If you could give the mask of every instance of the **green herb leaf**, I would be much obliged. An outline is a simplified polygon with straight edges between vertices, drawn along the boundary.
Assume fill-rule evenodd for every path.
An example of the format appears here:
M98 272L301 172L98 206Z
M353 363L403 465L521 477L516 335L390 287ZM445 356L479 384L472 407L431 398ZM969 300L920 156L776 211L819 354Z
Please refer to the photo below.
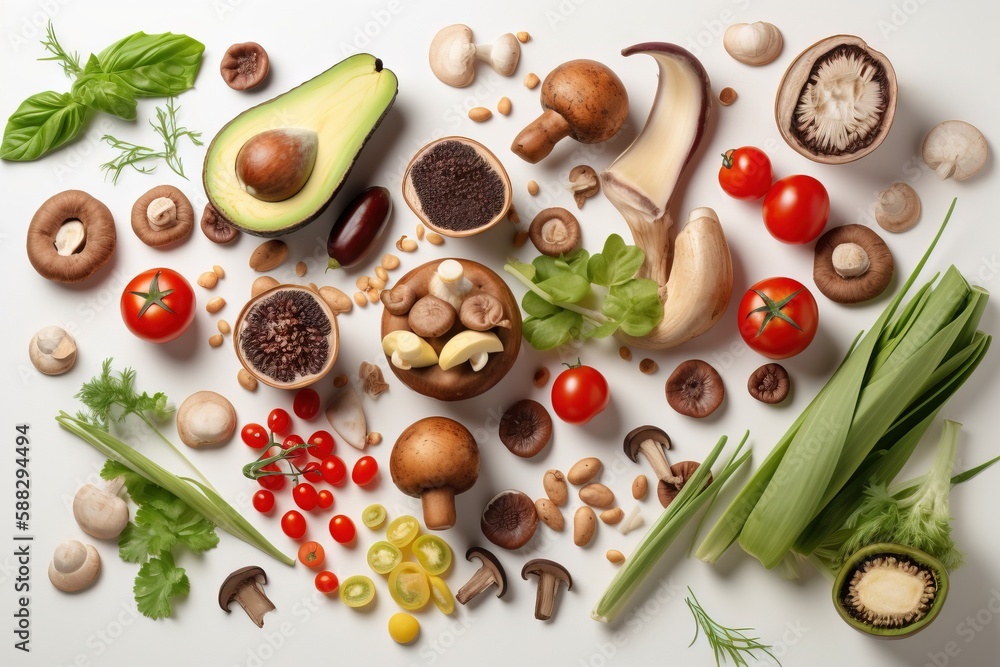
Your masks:
M55 149L76 137L82 128L87 115L87 107L74 100L70 94L47 91L33 95L24 101L10 117L6 125L0 150L0 159L16 161L27 161L34 160Z
M190 585L184 569L177 567L170 552L166 551L142 565L137 576L133 590L138 609L145 616L155 619L168 617L172 614L171 602L173 598L186 596L190 590Z
M539 288L551 296L553 300L568 303L575 303L580 301L590 292L591 282L586 278L571 272L567 272L536 283Z
M200 67L204 45L188 36L166 33L149 35L143 32L138 32L111 45L96 56L97 63L104 78L128 89L137 97L166 97L176 95L191 88Z
M580 335L583 318L577 313L566 310L560 310L556 314L543 318L530 317L524 320L522 327L522 334L536 350L545 350L557 347Z
M135 515L134 521L130 522L119 538L119 555L125 562L142 562L148 557L173 548L176 544L181 543L197 553L216 547L219 540L213 525L180 499L161 488L150 485Z
M152 148L120 140L110 135L104 135L101 139L119 151L119 155L110 161L101 165L102 170L113 174L112 180L115 185L123 169L129 167L141 173L153 173L157 165L147 163L162 158L175 173L186 178L177 145L178 141L185 136L196 146L204 145L200 139L201 133L177 125L177 112L179 108L174 106L174 99L170 97L165 108L156 107L156 122L150 121L150 124L163 141L163 151L157 151Z
M551 316L561 311L561 308L544 299L534 292L528 291L522 299L522 307L528 315L538 318L543 318Z
M101 478L105 480L110 481L119 477L123 477L125 486L130 498L139 498L143 497L150 482L142 476L134 472L124 464L109 458L105 463L100 473Z
M642 336L650 332L662 318L664 312L663 305L659 297L659 287L656 282L650 279L636 279L623 283L613 285L602 304L601 312L613 320L618 321L623 332L631 336Z
M607 239L601 253L595 255L589 259L588 271L591 281L596 284L609 287L622 284L632 279L638 271L645 258L644 252L637 246L627 246L621 236L612 233Z
M60 62L65 75L70 78L80 75L83 71L80 65L80 58L77 52L68 52L62 47L57 38L54 31L54 27L50 19L47 26L46 39L41 42L42 46L53 55L48 57L39 58L39 60L46 61L56 61Z
M95 55L91 55L82 75L74 83L71 90L74 99L93 109L114 115L127 120L135 120L137 116L137 100L132 90L124 85L108 78L101 71Z

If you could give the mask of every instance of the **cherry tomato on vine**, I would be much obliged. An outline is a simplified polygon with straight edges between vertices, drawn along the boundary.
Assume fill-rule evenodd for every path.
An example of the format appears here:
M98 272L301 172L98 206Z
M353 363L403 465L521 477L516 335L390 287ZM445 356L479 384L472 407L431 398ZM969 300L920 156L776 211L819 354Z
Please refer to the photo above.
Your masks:
M259 485L265 489L275 491L283 489L286 484L286 476L283 474L270 474L262 476L257 479ZM269 472L282 472L281 468L275 463L271 463L262 467L261 470Z
M816 179L807 175L793 175L775 182L765 196L762 206L762 214L765 225L773 237L785 243L794 244L804 244L813 241L821 234L827 223L830 211L830 200L826 188Z
M248 423L241 428L241 439L246 445L255 449L262 449L270 444L270 440L268 432L262 425L255 423Z
M302 544L298 550L298 558L301 563L307 567L315 569L321 567L325 560L325 550L323 546L315 541L309 541Z
M309 461L301 470L303 475L307 481L314 483L323 481L323 477L319 462L313 461Z
M726 151L723 155L722 166L719 171L718 178L720 185L725 192L736 199L755 200L764 196L771 187L772 179L772 168L768 156L758 148L748 146Z
M323 430L319 430L312 434L307 441L310 446L306 449L310 455L318 459L323 459L331 455L335 448L335 440L333 436L329 431Z
M610 399L609 385L603 375L593 367L581 365L570 367L558 375L553 383L551 394L553 409L563 421L578 425L585 424L608 406Z
M291 418L287 411L281 408L275 408L269 413L267 421L268 428L273 432L279 435L283 435L287 434L291 426Z
M336 456L328 456L321 461L320 466L322 473L323 479L328 483L335 486L342 484L346 478L347 474L347 469L343 460Z
M254 509L261 513L268 513L272 511L275 505L275 496L270 490L264 489L260 489L253 495L252 502Z
M334 505L334 496L332 492L327 489L322 489L318 491L317 498L317 506L321 509L328 509Z
M299 467L304 466L308 458L307 448L300 448L287 456L287 460ZM287 450L296 445L304 444L303 439L299 435L292 434L285 437L282 443L282 449Z
M281 527L284 533L289 537L293 539L299 539L305 535L307 527L306 521L302 514L295 510L289 510L281 517Z
M329 571L322 571L316 575L314 584L321 593L330 594L336 591L339 586L339 581L336 575Z
M378 464L376 459L371 456L362 456L355 464L352 470L352 481L359 486L365 486L371 483L375 478L378 473Z
M307 511L314 509L317 505L318 499L318 495L317 491L313 485L308 483L300 483L292 489L293 500L300 509Z
M356 538L356 529L352 520L348 517L344 515L336 515L330 520L329 527L330 533L334 540L341 544L349 544Z
M307 420L313 419L319 412L321 402L319 394L312 388L307 387L298 390L293 400L293 411L295 415L302 419Z
M764 279L751 286L740 301L738 312L740 334L750 347L761 354L773 359L785 359L804 351L815 336L818 326L818 307L814 297L804 285L794 279L782 277Z
M164 343L179 337L189 326L194 319L196 303L194 291L190 284L179 272L166 268L155 268L140 273L127 284L120 300L120 312L125 325L137 337L153 343Z

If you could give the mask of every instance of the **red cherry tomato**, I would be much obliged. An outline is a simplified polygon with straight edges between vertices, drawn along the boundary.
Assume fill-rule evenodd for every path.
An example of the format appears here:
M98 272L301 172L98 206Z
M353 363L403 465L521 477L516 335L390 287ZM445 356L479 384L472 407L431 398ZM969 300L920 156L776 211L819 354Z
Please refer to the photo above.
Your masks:
M318 491L317 498L317 506L321 509L328 509L334 505L334 496L332 492L327 489L322 489Z
M253 423L247 423L241 430L241 439L246 445L255 449L262 449L268 446L271 442L267 430L259 424Z
M314 486L308 483L301 483L292 488L292 495L295 503L301 510L310 511L316 507L318 500L318 494Z
M765 225L773 237L785 243L796 244L808 243L816 239L826 226L830 211L830 199L825 187L815 178L805 175L793 175L775 182L766 194L762 206L762 214Z
M378 464L376 459L371 456L362 456L355 464L352 470L352 481L359 486L365 486L371 483L378 473Z
M348 517L344 515L336 515L330 520L329 527L330 533L334 540L341 544L349 544L356 538L356 529L352 520Z
M784 359L802 352L812 342L818 327L818 307L814 297L804 285L792 278L776 277L763 280L753 285L742 298L738 308L739 328L741 336L750 347L761 354L773 359Z
M293 539L299 539L305 535L307 527L306 521L302 514L295 510L290 510L283 515L281 519L281 527L284 533L289 537Z
M288 455L287 460L299 467L304 466L308 458L307 448L300 448ZM282 450L288 450L297 445L305 444L300 436L292 434L285 437L282 444Z
M120 300L121 316L128 329L139 338L154 343L168 342L180 336L189 326L194 319L196 304L195 294L189 282L179 272L166 268L155 268L143 272L133 278L126 286Z
M335 486L342 484L346 478L347 474L347 469L345 463L338 456L330 456L323 459L320 464L323 479L328 483Z
M319 430L312 434L307 441L310 446L306 449L310 455L318 459L323 459L331 455L335 448L335 440L333 436L329 431L323 430Z
M286 410L279 408L275 408L269 413L267 421L268 428L273 432L279 435L286 435L291 427L291 418Z
M325 550L323 546L315 541L309 541L304 543L299 547L297 556L300 562L307 567L313 569L321 567L325 560Z
M268 513L272 511L275 505L275 496L270 490L264 489L259 489L254 495L252 499L253 508L261 513Z
M313 461L309 461L301 470L303 475L307 481L314 483L323 481L323 477L319 462Z
M329 571L322 571L315 576L315 586L321 593L330 594L336 591L339 587L339 581L336 575Z
M298 390L293 400L293 411L295 415L304 420L311 420L318 414L321 402L319 394L312 388L307 387L302 389Z
M754 147L743 147L735 149L730 149L723 154L723 161L718 176L720 185L725 192L736 199L756 200L764 196L771 187L772 179L772 169L770 161L767 155L759 149Z
M282 490L286 484L286 478L284 474L270 474L262 476L257 479L259 485L264 488L273 491ZM263 471L280 473L283 472L277 463L270 463L261 468Z
M607 381L601 373L592 367L578 364L560 373L553 383L551 394L553 409L563 421L573 424L585 424L608 406L610 399L610 391Z

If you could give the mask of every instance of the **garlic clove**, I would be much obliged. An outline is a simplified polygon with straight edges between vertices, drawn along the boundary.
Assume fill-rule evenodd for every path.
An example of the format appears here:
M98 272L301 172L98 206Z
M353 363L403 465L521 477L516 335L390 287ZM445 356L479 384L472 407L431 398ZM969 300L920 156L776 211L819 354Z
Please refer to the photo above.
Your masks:
M760 21L752 23L739 23L731 25L726 31L723 38L724 48L733 58L742 63L753 66L762 66L773 62L779 55L783 47L783 38L777 27L770 23Z

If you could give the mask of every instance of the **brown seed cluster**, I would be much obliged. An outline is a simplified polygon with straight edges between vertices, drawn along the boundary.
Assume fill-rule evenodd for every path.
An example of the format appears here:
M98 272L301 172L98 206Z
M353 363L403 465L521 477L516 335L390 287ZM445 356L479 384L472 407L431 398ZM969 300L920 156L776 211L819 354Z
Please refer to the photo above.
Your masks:
M505 201L505 188L501 178L479 153L472 147L458 141L444 141L433 147L411 167L411 178L422 209L427 217L438 227L455 231L465 231L482 227L494 219L501 211Z
M245 319L245 327L240 335L240 346L246 358L258 371L279 382L290 382L301 376L310 375L321 371L330 353L328 338L332 329L330 321L315 299L306 292L299 290L279 290L262 301L249 311Z

